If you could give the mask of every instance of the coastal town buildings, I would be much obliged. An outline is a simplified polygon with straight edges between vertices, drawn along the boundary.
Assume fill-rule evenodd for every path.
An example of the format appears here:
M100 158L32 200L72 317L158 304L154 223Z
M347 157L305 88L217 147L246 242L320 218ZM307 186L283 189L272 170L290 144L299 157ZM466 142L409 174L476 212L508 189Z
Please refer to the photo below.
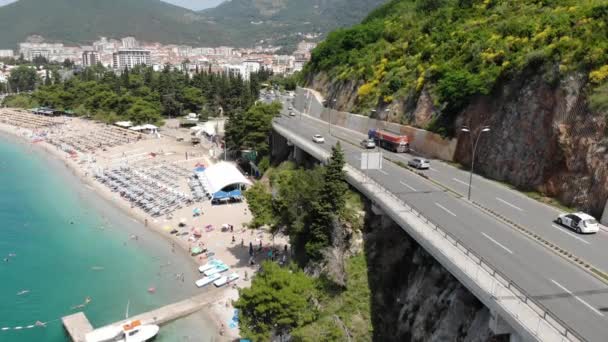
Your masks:
M271 70L276 74L288 74L301 70L303 66L310 58L310 52L317 44L306 39L299 43L295 52L290 55L284 55L276 54L282 47L258 45L252 48L237 48L228 46L210 47L196 47L188 45L168 44L163 44L156 42L140 42L134 37L127 37L120 39L113 39L106 37L101 37L87 46L67 46L61 43L47 43L42 36L31 36L24 42L19 44L18 54L22 54L25 60L32 60L38 56L43 57L50 61L61 62L68 59L79 65L86 67L100 63L105 66L118 71L141 64L151 66L156 70L161 70L167 65L171 65L175 68L188 70L193 73L197 70L204 70L214 72L224 72L228 71L240 74L244 79L248 79L250 74L261 69ZM11 50L0 50L0 57L10 57L16 54Z
M143 65L150 66L152 65L151 60L150 51L142 49L121 49L118 51L113 53L113 59L112 68L115 70L124 70L125 68L129 69L134 67L137 65Z
M87 67L96 65L96 64L101 62L100 56L99 52L95 51L89 51L83 51L82 56L82 66Z
M9 49L0 49L0 58L10 58L14 57L14 51Z

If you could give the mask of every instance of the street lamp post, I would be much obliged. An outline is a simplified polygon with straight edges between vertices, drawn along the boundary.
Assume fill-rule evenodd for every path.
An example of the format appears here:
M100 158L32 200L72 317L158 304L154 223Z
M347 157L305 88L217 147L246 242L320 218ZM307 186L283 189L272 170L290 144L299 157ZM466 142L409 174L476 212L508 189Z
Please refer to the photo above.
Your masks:
M475 158L476 151L478 144L479 140L483 133L488 132L491 130L489 126L483 126L481 130L477 135L473 144L473 133L471 129L465 126L461 128L461 132L469 133L471 140L472 154L471 161L470 176L468 188L468 195L467 197L469 201L471 198L472 181L473 177Z
M328 128L329 134L331 137L331 117L332 109L335 104L337 100L337 99L334 98L332 101L332 105L327 107L328 111Z

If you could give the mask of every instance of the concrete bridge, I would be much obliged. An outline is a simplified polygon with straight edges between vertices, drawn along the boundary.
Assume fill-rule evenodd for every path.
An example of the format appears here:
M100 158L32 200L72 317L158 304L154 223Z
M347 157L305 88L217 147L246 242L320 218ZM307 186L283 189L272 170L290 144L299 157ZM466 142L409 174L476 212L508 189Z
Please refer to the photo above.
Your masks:
M579 305L575 306L572 300L578 298L571 292L562 289L557 291L546 286L547 281L538 279L556 269L579 276L574 267L543 248L529 248L533 243L519 233L516 240L525 249L534 253L522 253L521 258L529 257L527 268L522 268L522 260L512 258L517 252L502 244L502 238L490 228L496 226L500 229L506 230L492 218L469 203L461 203L458 209L447 209L449 201L466 202L440 190L430 190L432 183L400 166L385 162L383 170L371 170L364 172L359 169L361 150L342 140L347 162L345 168L347 181L370 200L377 211L399 224L404 231L413 238L491 310L492 316L490 327L497 334L510 334L510 341L602 341L606 338L604 325L595 325L604 318L595 316ZM316 161L323 163L330 157L329 148L339 140L335 135L327 135L327 131L300 118L284 115L274 121L271 141L273 157L280 158L287 156L299 162ZM582 324L575 329L562 318L570 319L578 315L594 320L593 329L587 329L588 325ZM432 193L434 205L417 207L416 200ZM314 144L310 137L320 132L325 133L326 144ZM463 229L459 229L463 224L461 220L471 222ZM577 325L581 320L573 319Z

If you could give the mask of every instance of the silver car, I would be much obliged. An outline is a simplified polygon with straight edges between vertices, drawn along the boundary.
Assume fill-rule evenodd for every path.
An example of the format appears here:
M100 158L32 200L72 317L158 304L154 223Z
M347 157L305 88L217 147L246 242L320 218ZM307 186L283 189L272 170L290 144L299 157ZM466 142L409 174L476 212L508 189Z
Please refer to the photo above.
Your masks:
M430 167L430 161L423 158L414 158L409 161L408 160L408 165L414 168L419 169L429 169Z
M360 142L361 146L367 149L374 149L376 146L375 141L372 139L365 139Z

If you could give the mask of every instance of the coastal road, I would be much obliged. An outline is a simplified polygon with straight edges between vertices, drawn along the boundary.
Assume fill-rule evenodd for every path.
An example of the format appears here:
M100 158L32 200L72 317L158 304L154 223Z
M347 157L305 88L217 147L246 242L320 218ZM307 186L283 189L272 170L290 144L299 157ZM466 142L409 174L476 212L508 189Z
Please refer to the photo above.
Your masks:
M608 273L608 232L603 228L599 233L591 235L580 235L569 229L554 222L557 216L563 212L550 206L532 199L499 183L474 174L473 179L471 200L479 204L495 213L557 245L589 263L599 269ZM418 171L463 197L467 196L469 177L469 172L457 168L439 160L431 160L431 169ZM367 138L365 134L346 129L332 124L331 130L332 136L343 142L358 145L362 139ZM298 127L306 127L315 132L325 136L329 135L327 123L298 113L295 119L299 120ZM410 154L394 153L382 149L383 154L392 161L399 161L406 164L411 159L416 157Z
M528 238L511 227L501 222L466 201L406 169L385 161L382 170L368 170L367 175L416 208L427 217L453 234L506 275L543 305L589 341L605 341L608 335L608 287L597 279ZM275 119L276 123L307 139L318 133L325 136L327 142L321 146L328 150L340 139L348 163L359 169L361 148L345 142L357 143L364 137L355 132L347 131L332 125L332 136L328 136L327 125L305 116L290 117L285 110L282 117ZM528 205L508 202L524 210L530 210ZM513 197L502 195L505 202L515 201ZM553 233L564 234L555 228L551 228ZM520 211L499 201L511 210ZM441 167L436 162L432 168ZM444 173L438 169L430 172ZM456 172L452 177L458 180ZM571 239L587 246L578 240ZM520 201L525 198L516 198ZM482 185L481 181L476 184Z

